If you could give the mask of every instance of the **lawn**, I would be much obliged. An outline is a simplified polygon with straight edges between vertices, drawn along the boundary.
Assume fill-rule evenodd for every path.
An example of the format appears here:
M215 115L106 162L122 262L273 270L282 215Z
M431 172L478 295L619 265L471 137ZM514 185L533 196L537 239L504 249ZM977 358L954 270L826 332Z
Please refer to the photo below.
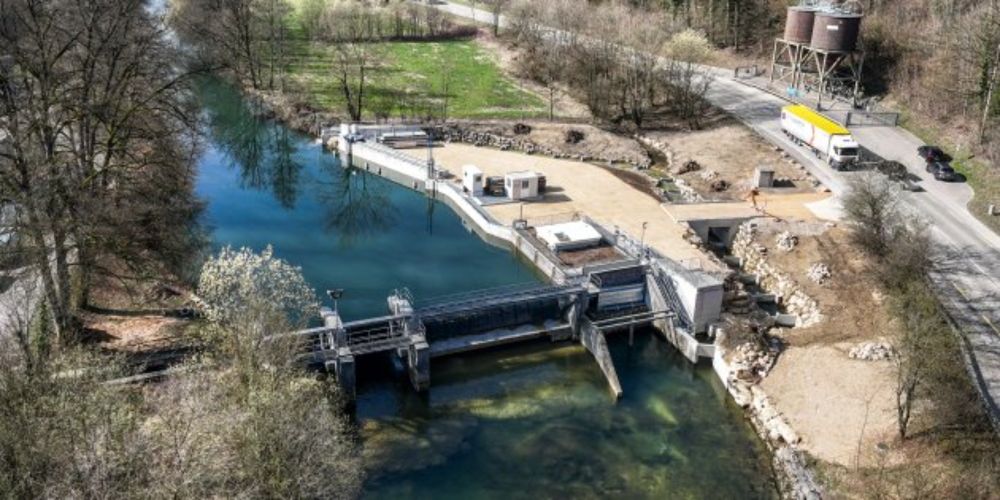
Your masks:
M372 72L367 84L365 110L366 118L374 118L373 109L392 109L391 116L426 112L418 110L432 108L436 117L443 113L445 91L447 87L447 117L452 118L517 118L546 116L546 105L542 98L518 87L502 73L492 58L472 40L437 42L387 42L376 44L383 64ZM332 76L333 49L332 45L312 44L296 36L299 41L293 42L288 73L293 84L317 107L346 113L343 98Z

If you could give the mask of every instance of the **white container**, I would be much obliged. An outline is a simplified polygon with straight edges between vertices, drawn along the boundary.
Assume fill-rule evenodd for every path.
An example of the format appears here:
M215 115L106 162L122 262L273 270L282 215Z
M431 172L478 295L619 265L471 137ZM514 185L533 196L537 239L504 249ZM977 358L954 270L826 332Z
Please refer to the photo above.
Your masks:
M512 172L505 175L505 190L508 198L512 200L517 200L534 198L538 197L539 174L532 172Z
M463 190L473 196L483 196L483 174L480 169L473 165L465 165L462 169L463 174L462 179Z

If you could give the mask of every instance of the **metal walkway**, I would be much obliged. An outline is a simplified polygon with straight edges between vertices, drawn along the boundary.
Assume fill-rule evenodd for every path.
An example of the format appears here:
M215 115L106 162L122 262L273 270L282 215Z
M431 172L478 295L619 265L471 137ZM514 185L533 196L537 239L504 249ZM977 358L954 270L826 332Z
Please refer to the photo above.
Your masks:
M415 315L422 320L435 320L448 316L461 314L465 315L485 310L519 303L572 297L587 291L586 286L581 284L557 285L533 285L517 285L484 290L456 295L447 296L431 300L424 304L418 304L415 308Z

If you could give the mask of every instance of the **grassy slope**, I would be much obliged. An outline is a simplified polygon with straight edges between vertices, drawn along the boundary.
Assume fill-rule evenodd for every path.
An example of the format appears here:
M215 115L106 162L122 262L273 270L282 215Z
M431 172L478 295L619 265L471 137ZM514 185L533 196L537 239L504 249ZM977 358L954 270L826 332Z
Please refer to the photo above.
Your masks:
M429 96L438 96L436 106L440 109L445 80L449 80L448 118L513 118L546 116L546 106L541 98L519 88L501 73L495 62L472 40L438 42L388 42L377 44L383 55L383 67L372 74L366 92L369 96L367 103L376 103L404 91L414 99L425 99ZM294 21L288 73L295 86L303 91L310 102L320 108L344 112L344 101L332 77L333 46L308 43ZM398 111L393 111L392 116L398 116Z

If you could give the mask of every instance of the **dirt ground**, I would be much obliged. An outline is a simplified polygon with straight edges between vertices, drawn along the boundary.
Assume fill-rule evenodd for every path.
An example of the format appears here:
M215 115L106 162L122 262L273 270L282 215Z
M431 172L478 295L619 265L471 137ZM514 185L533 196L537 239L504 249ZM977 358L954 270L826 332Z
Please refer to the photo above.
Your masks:
M111 350L130 353L151 352L176 347L180 343L184 328L188 321L156 315L124 316L120 315L86 314L82 318L85 324L85 340Z
M744 126L729 118L705 130L687 132L653 132L646 134L647 138L664 147L658 147L665 156L665 165L658 165L666 175L681 179L707 200L738 200L747 198L755 167L762 166L773 169L778 183L775 188L764 190L776 193L802 193L815 191L812 179L803 168ZM689 160L697 161L701 169L676 176L676 169ZM709 185L718 178L726 181L731 185L726 191L714 192Z
M880 443L893 441L895 431L894 366L890 361L861 361L848 358L848 351L859 343L890 336L890 319L874 282L866 273L867 258L849 244L847 228L829 227L822 223L798 223L782 222L760 226L756 241L767 247L769 262L795 279L806 293L818 302L825 318L819 323L807 328L784 330L781 336L788 346L761 385L802 439L804 448L818 459L854 468L858 459L864 467L876 455L870 452ZM823 285L816 284L806 276L809 266L821 261L831 268L831 278ZM779 250L775 243L776 236L785 229L799 236L799 244L790 253Z
M609 228L617 226L635 238L643 237L642 225L646 222L645 241L658 251L677 260L698 262L706 267L713 266L700 250L684 240L685 228L673 221L660 207L660 202L652 197L636 190L604 168L578 161L562 160L460 144L449 144L435 150L435 157L438 164L460 178L462 165L475 164L488 176L502 175L512 171L531 170L546 175L548 191L543 200L523 203L523 212L526 219L552 217L577 212L588 216ZM487 206L487 211L501 222L508 225L520 216L522 206L521 202Z

